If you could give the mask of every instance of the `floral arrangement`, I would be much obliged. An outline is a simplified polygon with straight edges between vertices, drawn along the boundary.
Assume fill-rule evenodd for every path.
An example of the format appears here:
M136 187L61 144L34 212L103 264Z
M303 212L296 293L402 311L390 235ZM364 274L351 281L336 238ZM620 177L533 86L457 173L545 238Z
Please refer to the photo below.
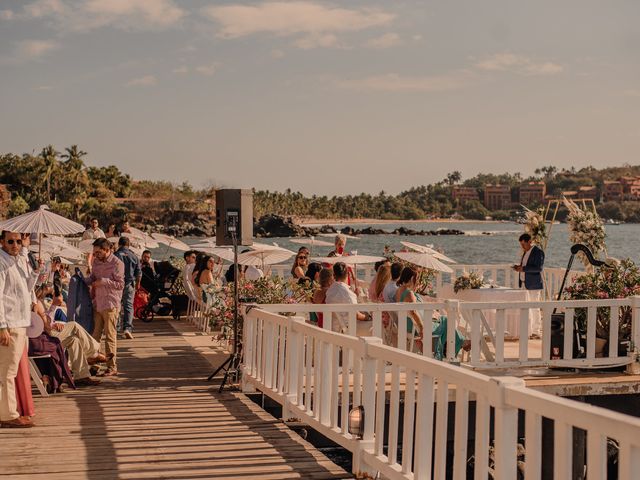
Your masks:
M477 274L478 273L473 272L465 274L457 278L454 283L454 293L458 293L460 291L470 289L477 289L481 288L484 284L484 279Z
M266 276L254 281L248 281L243 279L239 281L239 299L249 299L253 302L261 304L302 303L310 301L313 291L318 286L314 283L293 283L276 276ZM229 283L222 286L211 284L204 289L209 299L209 307L208 312L210 325L213 329L222 332L217 336L217 340L227 340L232 337L234 313L234 283Z
M570 241L574 244L583 244L587 246L594 256L596 258L606 254L606 248L605 241L606 235L603 223L601 219L597 213L587 210L580 209L576 203L565 198L564 203L569 211L567 219L570 232ZM579 252L579 257L587 269L591 270L591 265L582 252Z
M571 300L598 299L618 299L640 294L640 269L630 258L610 266L597 268L594 272L578 276L573 284L565 289L564 298ZM610 307L599 307L597 311L597 318L596 335L601 338L609 338ZM619 311L619 340L629 340L631 333L631 307L621 307ZM586 331L587 315L586 309L576 309L575 314L579 327L582 331Z
M548 236L547 230L544 218L544 207L540 207L538 210L533 211L523 206L525 213L525 222L524 224L525 232L532 236L532 242L540 246L543 246Z

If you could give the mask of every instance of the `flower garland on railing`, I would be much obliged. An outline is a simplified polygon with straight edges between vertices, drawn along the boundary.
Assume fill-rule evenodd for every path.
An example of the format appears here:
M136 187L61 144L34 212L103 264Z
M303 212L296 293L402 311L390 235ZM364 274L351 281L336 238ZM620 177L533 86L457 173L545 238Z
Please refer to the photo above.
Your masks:
M533 243L543 247L548 235L544 217L544 207L540 207L538 210L533 211L523 206L525 213L525 217L526 221L524 225L525 232L531 235Z
M454 283L454 293L458 293L460 291L470 289L477 289L482 288L484 284L484 280L481 276L474 272L469 272L471 273L464 274L456 279Z
M604 225L598 214L592 211L580 209L576 203L565 198L562 200L569 211L567 219L570 232L570 240L572 244L582 244L587 246L596 259L604 255L606 258L606 246L605 242L606 236ZM579 251L579 257L587 269L590 270L591 266L585 255Z
M248 281L243 279L239 281L239 298L253 303L266 304L306 303L310 301L313 291L318 284L308 282L303 284L295 283L276 276L266 276L254 281ZM229 283L222 286L212 284L204 288L209 300L207 312L212 330L218 330L221 332L216 336L216 340L227 340L232 338L234 314L234 283Z
M619 299L640 294L640 269L630 258L619 262L614 262L608 267L597 268L594 272L582 275L576 278L573 284L565 289L564 298L570 300ZM631 307L620 307L619 312L619 340L630 340L631 332ZM609 338L610 307L598 307L597 316L596 333L599 338ZM587 312L584 308L574 310L580 331L586 332Z

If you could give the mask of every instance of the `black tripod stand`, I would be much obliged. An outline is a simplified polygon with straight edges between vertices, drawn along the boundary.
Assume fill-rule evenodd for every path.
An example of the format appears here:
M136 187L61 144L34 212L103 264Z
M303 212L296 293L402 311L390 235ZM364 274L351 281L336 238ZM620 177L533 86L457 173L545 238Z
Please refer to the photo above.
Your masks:
M230 377L234 377L237 382L240 372L239 368L241 360L241 356L239 338L239 310L238 312L239 302L238 279L239 274L237 237L234 224L234 226L229 226L229 230L232 236L234 253L234 295L233 310L234 314L233 323L233 345L232 352L228 357L207 379L209 381L217 377L220 372L224 372L219 389L221 393Z

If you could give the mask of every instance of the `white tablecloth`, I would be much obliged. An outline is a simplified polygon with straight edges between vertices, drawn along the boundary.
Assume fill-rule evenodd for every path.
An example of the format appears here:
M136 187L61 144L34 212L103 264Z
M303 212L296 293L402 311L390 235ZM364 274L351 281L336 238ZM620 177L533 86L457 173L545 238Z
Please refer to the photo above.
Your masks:
M468 289L454 293L452 285L445 285L441 291L439 299L452 299L469 302L527 302L540 301L542 290L511 289L502 287L492 288ZM508 337L513 337L517 338L519 335L519 324L520 314L519 310L512 309L505 312L505 332L502 332ZM529 334L534 333L540 334L541 314L539 309L531 309L529 312ZM494 333L500 333L495 331L496 310L484 310L483 312L489 326Z

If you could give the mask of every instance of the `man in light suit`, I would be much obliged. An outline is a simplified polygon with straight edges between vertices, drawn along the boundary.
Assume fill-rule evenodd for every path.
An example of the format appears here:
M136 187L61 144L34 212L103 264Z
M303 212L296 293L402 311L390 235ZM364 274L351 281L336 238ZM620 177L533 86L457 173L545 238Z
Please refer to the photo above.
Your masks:
M533 245L531 235L524 233L519 238L519 242L524 252L521 259L521 264L512 266L519 274L519 287L524 288L529 291L528 297L530 301L542 301L543 283L542 273L544 266L545 255L543 251L540 247ZM542 331L541 318L539 310L533 310L531 316L531 336L535 338L540 338Z

